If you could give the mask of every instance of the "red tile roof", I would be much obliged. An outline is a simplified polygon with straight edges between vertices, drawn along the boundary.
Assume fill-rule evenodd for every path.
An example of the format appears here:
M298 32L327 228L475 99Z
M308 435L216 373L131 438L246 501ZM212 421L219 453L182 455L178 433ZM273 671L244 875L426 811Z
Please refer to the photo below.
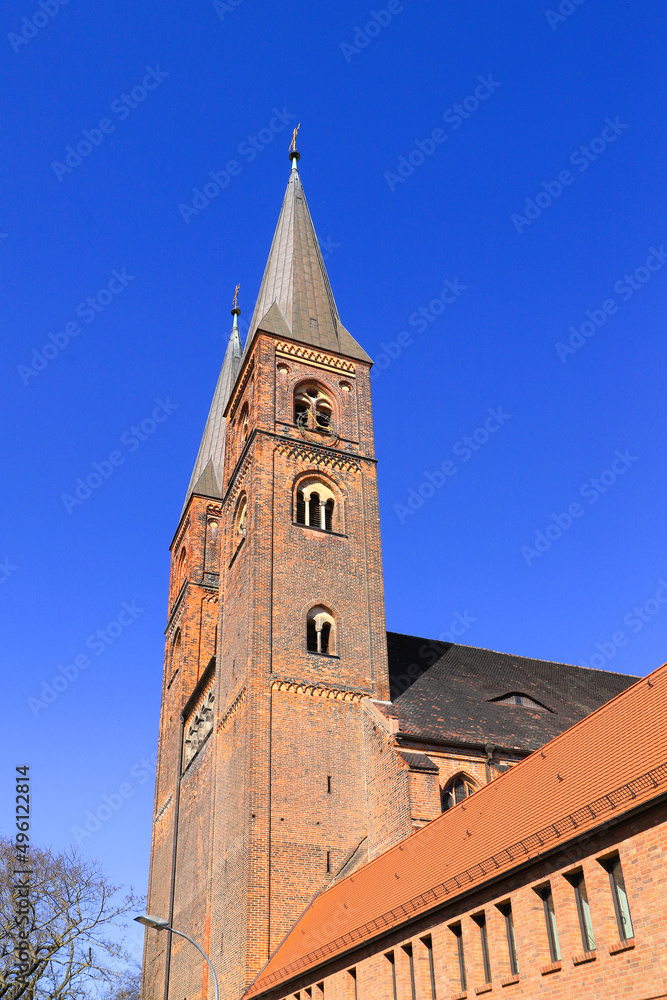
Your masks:
M295 925L245 995L253 998L410 920L503 873L667 791L667 663L601 707L454 808L317 896Z

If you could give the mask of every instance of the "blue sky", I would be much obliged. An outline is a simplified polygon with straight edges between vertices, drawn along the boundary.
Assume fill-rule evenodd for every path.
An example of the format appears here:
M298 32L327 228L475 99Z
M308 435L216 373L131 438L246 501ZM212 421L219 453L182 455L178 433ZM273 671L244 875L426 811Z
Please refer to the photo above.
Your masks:
M126 786L126 797L81 849L99 858L116 880L146 886L168 576L168 554L228 335L232 292L239 281L244 323L250 316L286 184L290 129L300 121L301 174L343 322L377 362L373 381L388 628L435 637L458 630L460 641L509 652L645 674L667 657L664 384L667 226L663 162L665 11L659 0L510 3L347 0L327 7L250 0L123 6L8 0L1 15L0 258L2 297L3 466L0 596L4 621L2 701L11 707L2 756L0 829L10 831L13 767L32 765L34 839L63 847L87 815ZM63 666L71 678L47 708L30 707ZM101 483L81 503L63 502L96 464Z

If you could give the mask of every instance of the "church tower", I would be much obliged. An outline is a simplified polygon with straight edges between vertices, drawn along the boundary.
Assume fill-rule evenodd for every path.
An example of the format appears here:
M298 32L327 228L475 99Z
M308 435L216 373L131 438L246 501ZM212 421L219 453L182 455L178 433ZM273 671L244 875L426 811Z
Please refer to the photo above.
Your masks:
M338 876L367 860L370 818L362 698L389 699L377 485L370 389L370 359L341 323L300 180L297 151L292 150L290 177L243 352L238 338L237 313L173 547L148 909L204 944L217 971L222 997L239 998L314 896ZM187 1000L212 995L205 966L188 943L148 930L142 996L146 1000Z

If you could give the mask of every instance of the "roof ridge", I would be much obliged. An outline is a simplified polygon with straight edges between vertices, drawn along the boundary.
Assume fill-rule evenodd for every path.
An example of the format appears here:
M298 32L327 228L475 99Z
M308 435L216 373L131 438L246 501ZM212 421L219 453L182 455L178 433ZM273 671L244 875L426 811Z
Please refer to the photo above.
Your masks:
M459 643L455 643L444 640L412 635L387 630L387 635L397 635L428 642L435 642L445 645L470 650L478 650L509 658L529 660L538 663L546 663L561 666L568 666L583 670L589 670L597 674L607 674L611 676L632 677L640 680L645 675L626 674L618 672L557 660L550 660L521 654L509 653L487 647L475 646Z

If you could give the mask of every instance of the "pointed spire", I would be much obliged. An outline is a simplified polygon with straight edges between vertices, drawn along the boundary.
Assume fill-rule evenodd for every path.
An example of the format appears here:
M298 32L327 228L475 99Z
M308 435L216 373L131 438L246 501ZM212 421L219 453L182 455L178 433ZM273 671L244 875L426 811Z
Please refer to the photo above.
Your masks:
M220 498L224 477L225 432L226 424L224 413L241 366L242 352L238 323L239 310L236 304L239 285L234 295L233 324L216 388L186 496L183 513L193 493Z
M365 361L371 360L341 323L304 193L297 165L300 155L296 148L296 132L295 128L289 155L292 162L287 188L246 341L246 352L258 328L296 341Z

